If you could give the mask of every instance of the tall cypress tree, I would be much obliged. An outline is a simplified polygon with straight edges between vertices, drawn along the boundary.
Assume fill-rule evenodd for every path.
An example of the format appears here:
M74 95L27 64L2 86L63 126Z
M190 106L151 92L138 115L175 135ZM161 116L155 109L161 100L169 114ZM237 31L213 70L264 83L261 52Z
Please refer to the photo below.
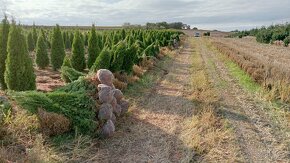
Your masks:
M7 47L8 45L7 53L8 51L6 62L5 79L8 89L17 91L34 90L36 87L35 80L35 76L33 68L33 64L31 59L29 56L25 39L25 37L22 33L21 28L13 23L11 29L9 33L8 42Z
M53 30L49 30L48 32L47 30L47 34L46 39L48 47L51 48L52 44Z
M64 59L63 64L61 68L61 78L67 83L71 82L70 81L69 77L68 77L64 72L66 68L71 68L72 66L71 65L71 61L68 55L66 55Z
M52 42L51 47L51 63L54 70L56 70L60 68L62 66L63 60L65 56L64 44L60 28L58 24L57 24L55 28L53 30Z
M7 57L7 44L8 40L9 28L10 27L9 22L6 15L5 16L3 20L2 19L2 24L0 30L0 86L2 90L7 89L7 86L4 79L5 66L5 62Z
M124 29L122 29L121 32L121 38L122 40L126 38L126 33Z
M84 33L84 45L87 46L88 46L89 33L85 32L87 33Z
M36 28L35 23L33 23L33 32L32 34L33 38L35 47L37 43L38 36Z
M70 32L70 37L69 35L71 46L70 44L70 49L71 47L73 42L74 36L73 32Z
M71 63L72 67L78 71L82 71L84 70L86 66L84 52L84 42L83 37L82 37L80 32L78 31L76 31L74 37L72 48L72 54Z
M70 33L66 32L66 38L65 45L66 49L71 49L71 44L72 44L70 40L69 34Z
M66 39L66 32L64 31L63 30L62 35L64 44L65 46L66 41L67 37Z
M136 43L132 45L127 48L124 58L122 66L122 68L120 68L129 74L133 71L132 70L135 60L136 62L137 56L138 45Z
M110 68L111 52L107 47L104 47L99 56L97 57L95 62L91 68L90 71L95 72L100 69L108 69Z
M43 36L46 47L47 48L49 48L49 42L47 37L47 33L42 29L41 30L40 36L41 34Z
M88 58L87 65L88 63L88 68L92 68L91 67L94 63L100 52L100 49L98 43L95 27L94 23L93 25L89 36L88 45Z
M97 44L100 50L100 51L104 48L103 37L99 32L97 35Z
M28 49L29 51L33 51L35 49L34 38L33 40L33 35L30 31L27 36L27 41Z
M125 55L127 50L125 41L120 41L116 46L116 51L115 49L114 53L112 57L112 60L110 70L112 70L112 72L116 72L121 70L123 63Z
M48 56L46 43L44 37L43 33L42 35L41 33L38 38L36 50L36 60L35 58L36 63L39 68L43 69L49 65L49 60Z

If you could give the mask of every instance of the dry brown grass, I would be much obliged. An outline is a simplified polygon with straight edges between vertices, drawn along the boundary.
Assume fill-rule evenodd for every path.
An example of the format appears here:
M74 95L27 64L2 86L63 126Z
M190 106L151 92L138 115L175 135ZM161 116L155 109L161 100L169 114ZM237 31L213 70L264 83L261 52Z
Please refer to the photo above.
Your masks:
M183 128L184 132L182 133L181 137L184 141L189 147L194 149L194 153L188 152L187 156L185 160L188 161L190 157L194 157L193 161L200 162L198 161L207 162L235 162L237 158L234 147L229 144L233 142L233 135L230 129L226 129L226 122L216 113L217 109L212 105L203 105L200 109L199 113L195 115L190 119L187 119L184 123Z
M209 80L208 76L207 71L204 64L205 64L203 60L200 55L200 52L195 52L193 57L192 58L192 70L194 75L192 75L191 82L192 80L191 84L193 89L192 97L191 98L195 100L200 102L213 103L217 101L218 99L216 89L215 91Z
M71 127L71 123L68 118L63 115L51 112L46 112L44 109L40 108L38 110L38 116L40 124L41 129L44 134L48 136L50 136L59 135L64 133L70 131Z
M182 47L178 50L173 50L167 47L162 47L160 50L160 55L165 56L173 56L179 53L180 53L180 49L184 49ZM183 44L185 43L181 43L181 47Z
M155 63L154 59L152 58L142 58L144 59L140 62L140 66L145 70L149 70L153 68Z
M260 84L264 87L266 91L264 92L265 98L271 101L274 100L280 100L283 102L289 103L290 101L289 94L290 96L290 71L287 69L285 69L285 65L278 64L275 62L266 62L262 55L261 56L254 54L250 53L246 53L240 49L238 51L236 48L230 47L226 43L220 42L212 42L213 45L222 53L227 55L230 59L236 63L246 72L251 76L253 80ZM274 60L278 56L272 56Z
M97 73L92 73L94 74L90 74L86 76L86 79L90 81L90 83L92 83L97 87L100 83L101 85L101 83L98 78L97 75Z
M75 135L75 137L70 141L63 144L62 144L55 149L61 157L59 161L57 162L102 162L103 154L98 152L97 142L93 141L95 140L88 136L79 135Z
M26 111L21 109L14 105L13 110L10 114L6 115L2 128L5 132L0 141L1 142L0 151L0 160L6 162L55 162L58 158L51 149L45 146L44 140L42 136L39 132L40 128L38 119L36 115L29 115Z
M114 79L113 82L114 85L117 89L124 90L126 89L128 84L124 82L117 80L119 79Z
M160 53L158 54L157 54L156 58L160 60L164 58L166 56L164 54Z
M184 142L190 149L194 149L194 153L192 150L187 151L187 154L183 161L184 162L237 162L237 151L234 146L234 138L233 134L228 126L226 121L218 114L219 110L218 96L217 92L211 83L209 78L205 64L201 56L200 51L195 51L192 57L193 64L192 65L192 74L191 83L193 91L192 95L190 96L197 105L196 112L191 117L186 119L183 123L183 131L181 134L181 138Z
M141 79L137 76L128 76L127 80L128 84L133 84Z
M56 163L57 162L101 162L102 154L98 153L98 150L96 144L91 137L87 136L78 135L76 134L74 139L69 141L66 140L66 143L59 145L52 144L49 138L41 133L41 124L38 116L27 113L27 111L20 108L13 103L12 113L7 114L4 118L4 123L1 127L0 148L0 162L8 163L13 162L37 163L40 162ZM59 115L52 115L54 118L50 118L51 114L40 110L42 119L44 116L44 120L49 119L48 121L52 123L48 126L49 128L52 124L56 125L56 123L51 121L54 120L58 122L58 123L62 122L61 126L66 126L68 125L67 121L63 119L63 117ZM62 130L59 126L52 126ZM0 92L1 96L3 94Z
M133 74L139 77L142 77L144 74L144 70L140 67L138 65L134 65L133 68Z
M122 82L127 83L127 81L128 75L125 73L116 72L115 74L114 72L114 77L118 80Z

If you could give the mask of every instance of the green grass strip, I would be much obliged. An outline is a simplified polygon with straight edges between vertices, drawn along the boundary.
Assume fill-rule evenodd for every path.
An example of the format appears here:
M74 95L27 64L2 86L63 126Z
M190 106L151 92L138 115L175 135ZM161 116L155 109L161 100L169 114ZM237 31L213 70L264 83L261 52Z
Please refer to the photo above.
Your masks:
M229 71L231 75L237 79L240 85L246 89L247 90L251 92L257 92L261 90L261 88L259 84L257 83L243 70L235 63L234 62L229 60L230 59L226 59L225 62L225 64Z

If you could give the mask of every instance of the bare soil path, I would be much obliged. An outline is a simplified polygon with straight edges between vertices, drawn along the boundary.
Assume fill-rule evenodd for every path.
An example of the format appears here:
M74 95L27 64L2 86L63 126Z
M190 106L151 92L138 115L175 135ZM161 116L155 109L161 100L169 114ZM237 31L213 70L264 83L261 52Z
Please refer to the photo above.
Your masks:
M181 52L175 56L167 59L157 66L149 76L144 77L143 86L127 94L128 98L131 98L132 105L128 116L117 125L117 130L113 138L105 140L99 141L97 155L91 160L99 160L99 162L125 163L138 162L162 163L191 162L256 162L260 163L283 162L289 162L289 151L287 151L286 143L289 138L280 133L269 117L265 112L262 102L257 101L252 95L242 88L233 76L229 72L223 60L220 58L218 53L207 46L207 42L200 38L190 38ZM199 110L202 110L201 106L206 106L209 102L197 102L192 99L193 89L192 83L193 78L199 79L199 75L206 75L218 93L218 104L213 104L213 108L218 111L224 121L229 122L232 133L224 132L223 125L216 125L222 128L215 129L211 121L213 119L215 123L220 123L219 118L215 118L213 114L209 114L199 115ZM200 70L192 71L193 55L202 58ZM195 154L196 148L202 148L206 149L204 153L199 154ZM203 90L195 94L201 93L201 97L207 97L208 93ZM184 126L187 122L192 123L193 128L190 126ZM234 136L233 141L229 137ZM202 71L204 74L197 74ZM211 101L208 106L212 106Z
M157 73L161 72L163 74L157 74L152 76L161 76L159 80L148 89L142 90L141 95L136 91L136 96L130 95L134 103L131 109L131 113L123 123L120 126L114 137L101 144L100 145L99 157L102 162L168 162L179 162L183 156L182 157L182 152L187 148L178 137L181 129L181 125L185 117L191 116L194 108L194 103L185 97L190 91L190 83L191 53L192 55L191 49L188 44L187 44L180 54L167 61L156 72Z
M230 75L224 63L217 52L207 47L204 39L196 39L197 44L196 46L200 51L203 58L209 70L209 74L214 81L215 85L219 90L219 94L221 98L221 111L225 118L229 120L230 124L234 127L234 132L244 159L247 162L289 162L289 152L285 143L287 141L285 137L278 132L277 126L273 125L271 120L265 113L265 109L261 103L255 99L255 96L246 91L240 86L235 78Z

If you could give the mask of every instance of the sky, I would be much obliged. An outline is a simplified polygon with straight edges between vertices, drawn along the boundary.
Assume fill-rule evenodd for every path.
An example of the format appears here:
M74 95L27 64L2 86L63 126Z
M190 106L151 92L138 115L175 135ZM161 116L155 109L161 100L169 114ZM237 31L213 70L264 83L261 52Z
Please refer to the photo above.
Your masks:
M2 13L7 13L9 17L13 16L16 20L22 24L31 24L34 22L38 25L54 25L57 23L61 25L90 25L93 23L100 26L110 26L121 25L126 22L133 24L144 24L147 22L159 22L163 21L172 22L182 22L191 25L191 27L196 27L200 29L214 29L226 31L249 29L265 25L267 26L273 24L290 22L290 0L0 0L0 8Z

